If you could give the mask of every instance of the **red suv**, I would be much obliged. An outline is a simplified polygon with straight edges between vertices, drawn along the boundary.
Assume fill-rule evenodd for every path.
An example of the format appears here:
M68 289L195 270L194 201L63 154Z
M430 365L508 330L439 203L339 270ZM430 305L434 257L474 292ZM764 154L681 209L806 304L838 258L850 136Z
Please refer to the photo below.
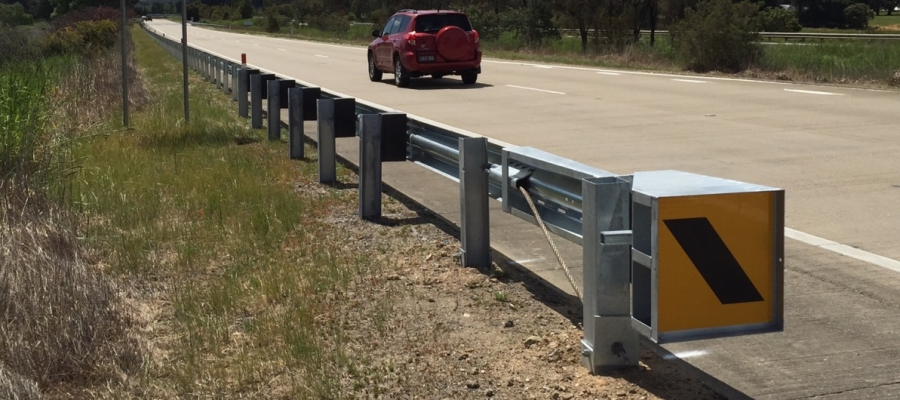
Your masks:
M374 30L372 35L377 38L368 46L368 73L371 81L381 81L383 72L393 73L395 84L399 87L408 87L411 78L429 75L437 79L447 75L461 75L464 84L474 84L481 71L480 65L482 56L478 33L473 29L466 15L462 12L447 10L429 11L401 10L390 18L382 31Z

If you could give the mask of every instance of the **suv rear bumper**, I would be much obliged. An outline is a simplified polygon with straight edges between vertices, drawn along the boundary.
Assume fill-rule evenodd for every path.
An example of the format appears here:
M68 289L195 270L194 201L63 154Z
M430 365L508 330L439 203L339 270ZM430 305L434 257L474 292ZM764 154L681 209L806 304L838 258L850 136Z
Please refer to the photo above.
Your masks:
M456 62L447 62L419 63L414 52L403 52L400 58L403 65L409 72L411 77L417 77L432 74L439 74L444 75L468 73L468 72L481 73L480 63L482 56L481 51L477 51L475 60Z

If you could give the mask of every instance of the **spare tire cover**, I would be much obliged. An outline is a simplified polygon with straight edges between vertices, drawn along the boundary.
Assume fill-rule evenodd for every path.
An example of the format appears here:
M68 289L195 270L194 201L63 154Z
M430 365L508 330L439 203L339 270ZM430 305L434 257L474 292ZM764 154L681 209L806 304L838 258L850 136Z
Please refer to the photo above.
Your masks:
M446 26L439 31L436 36L436 45L438 53L447 60L452 61L456 61L461 60L470 55L474 52L467 33L457 26Z

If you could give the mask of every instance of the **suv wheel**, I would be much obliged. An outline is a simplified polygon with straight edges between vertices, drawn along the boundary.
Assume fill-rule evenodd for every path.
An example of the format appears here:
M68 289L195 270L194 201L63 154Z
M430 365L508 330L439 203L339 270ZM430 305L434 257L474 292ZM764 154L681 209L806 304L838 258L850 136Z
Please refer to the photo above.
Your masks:
M368 72L370 81L377 82L381 81L383 74L375 65L374 58L371 52L368 56Z
M394 64L394 78L396 86L401 88L409 86L410 78L407 70L403 66L401 61L399 57L395 57Z
M478 74L473 72L469 72L467 73L463 73L461 74L462 80L464 84L469 85L475 84L477 80Z

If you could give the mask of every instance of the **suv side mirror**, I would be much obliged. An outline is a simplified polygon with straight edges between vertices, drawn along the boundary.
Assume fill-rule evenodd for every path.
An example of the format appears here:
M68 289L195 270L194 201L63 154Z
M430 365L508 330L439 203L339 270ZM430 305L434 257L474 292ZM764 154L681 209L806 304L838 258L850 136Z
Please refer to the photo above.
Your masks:
M372 32L372 36L377 38L378 37L382 36L381 35L379 30L373 30Z

